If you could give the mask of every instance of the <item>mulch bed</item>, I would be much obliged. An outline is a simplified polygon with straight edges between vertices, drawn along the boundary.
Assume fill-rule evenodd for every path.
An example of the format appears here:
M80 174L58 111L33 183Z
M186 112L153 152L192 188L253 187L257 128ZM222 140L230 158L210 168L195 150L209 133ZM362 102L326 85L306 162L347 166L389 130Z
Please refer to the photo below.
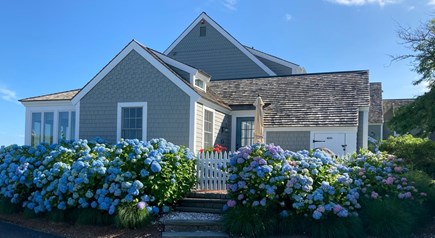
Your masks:
M35 230L69 238L89 238L93 237L106 238L118 238L123 237L128 238L161 237L161 226L157 225L152 225L146 228L134 229L119 229L113 226L93 226L62 223L56 223L49 221L46 219L30 219L24 218L23 214L14 214L6 215L0 214L0 220L4 221Z

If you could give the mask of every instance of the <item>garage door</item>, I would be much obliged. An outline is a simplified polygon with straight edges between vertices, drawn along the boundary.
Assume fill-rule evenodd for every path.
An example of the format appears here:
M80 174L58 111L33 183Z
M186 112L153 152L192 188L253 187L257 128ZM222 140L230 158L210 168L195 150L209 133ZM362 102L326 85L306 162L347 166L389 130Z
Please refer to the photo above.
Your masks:
M346 154L346 134L344 133L314 133L314 138L312 142L313 144L313 148L327 148L331 150L337 155L342 155Z

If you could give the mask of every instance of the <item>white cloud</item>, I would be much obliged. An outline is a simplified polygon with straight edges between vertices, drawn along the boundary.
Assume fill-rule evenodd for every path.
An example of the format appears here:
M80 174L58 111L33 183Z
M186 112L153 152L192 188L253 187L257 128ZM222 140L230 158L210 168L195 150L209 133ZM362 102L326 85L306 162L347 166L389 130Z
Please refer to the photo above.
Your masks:
M327 0L327 1L343 5L352 6L360 6L368 4L379 4L380 6L384 6L384 5L397 3L401 1L402 0ZM435 0L429 0L431 1L435 1Z
M6 101L15 102L17 102L17 99L16 92L5 88L0 88L0 98Z
M285 20L287 21L291 21L293 18L291 14L287 13L285 15Z
M237 9L236 4L237 6L237 0L224 0L223 5L228 9L232 11L238 10Z
M435 0L429 0L428 2L428 6L429 5L435 6Z

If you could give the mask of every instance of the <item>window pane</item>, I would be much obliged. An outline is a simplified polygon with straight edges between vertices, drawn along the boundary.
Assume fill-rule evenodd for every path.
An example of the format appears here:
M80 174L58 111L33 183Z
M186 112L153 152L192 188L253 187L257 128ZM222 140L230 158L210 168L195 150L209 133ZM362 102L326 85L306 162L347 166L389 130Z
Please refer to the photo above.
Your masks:
M121 137L125 139L137 139L142 140L142 127L143 111L142 107L130 107L126 108L122 108L121 129Z
M52 112L45 112L44 115L44 127L43 142L45 142L51 144L53 143L53 135L54 117L54 113Z
M253 121L251 120L243 120L245 121L241 121L241 135L240 133L241 137L240 140L241 146L251 145L253 144L254 130L253 125Z
M69 112L59 112L59 119L58 134L59 142L68 138L69 138L68 134L69 126Z
M75 139L75 128L76 118L76 114L75 112L71 112L71 118L70 122L71 122L70 126L71 130L70 135L70 139Z
M213 113L212 111L204 110L204 148L208 148L213 146Z
M31 146L33 146L38 145L41 141L41 113L32 113L32 121L31 142Z

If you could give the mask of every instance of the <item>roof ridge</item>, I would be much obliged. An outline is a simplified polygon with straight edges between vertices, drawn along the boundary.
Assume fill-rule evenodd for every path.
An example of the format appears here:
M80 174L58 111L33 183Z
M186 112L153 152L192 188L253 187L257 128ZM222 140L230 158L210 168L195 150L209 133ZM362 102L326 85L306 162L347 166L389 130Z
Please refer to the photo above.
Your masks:
M275 58L289 63L291 64L295 64L293 65L301 67L300 65L284 59L280 57L278 57L274 55L268 53L261 50L255 49L254 47L250 47L245 45L242 45L249 50L259 51L257 52L259 52ZM261 57L260 55L259 57Z
M225 81L244 80L263 79L277 78L290 77L296 77L316 75L320 75L337 74L356 73L367 73L370 71L368 70L353 70L349 71L340 71L322 72L312 73L294 74L288 75L270 76L266 76L254 77L244 78L224 79L214 79L211 81Z

